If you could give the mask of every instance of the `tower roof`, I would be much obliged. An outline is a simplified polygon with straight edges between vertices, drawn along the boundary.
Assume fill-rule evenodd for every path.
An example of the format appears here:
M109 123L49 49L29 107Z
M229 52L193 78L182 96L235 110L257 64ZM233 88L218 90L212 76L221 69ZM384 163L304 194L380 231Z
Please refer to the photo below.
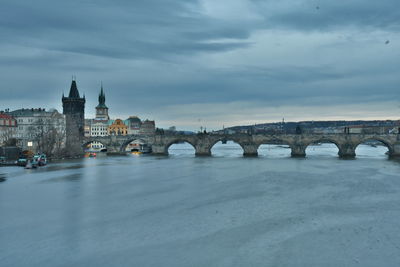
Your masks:
M77 87L76 82L77 81L73 80L71 86L69 94L69 98L80 98L79 92Z
M105 96L103 88L103 85L101 85L101 91L98 98L99 103L97 107L95 108L107 108L107 106L105 104Z

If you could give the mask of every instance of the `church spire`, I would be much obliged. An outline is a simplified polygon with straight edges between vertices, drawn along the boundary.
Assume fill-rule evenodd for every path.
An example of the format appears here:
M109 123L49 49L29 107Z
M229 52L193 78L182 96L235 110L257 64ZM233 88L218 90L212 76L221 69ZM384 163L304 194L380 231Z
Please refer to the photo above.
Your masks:
M108 108L105 104L105 96L103 87L103 83L101 83L101 89L98 98L99 103L96 108L96 118L97 120L108 121L109 119L108 112Z
M99 103L97 107L98 108L107 108L105 104L105 96L104 92L103 85L101 82L101 89L98 99Z
M104 97L104 101L105 101L105 97L103 89L103 84L101 81L101 91L100 96Z

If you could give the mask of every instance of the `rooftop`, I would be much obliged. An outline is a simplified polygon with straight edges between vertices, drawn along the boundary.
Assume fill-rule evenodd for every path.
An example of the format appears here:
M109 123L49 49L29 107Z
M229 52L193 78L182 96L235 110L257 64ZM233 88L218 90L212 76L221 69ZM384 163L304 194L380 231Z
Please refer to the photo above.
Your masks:
M49 116L54 114L58 114L60 113L56 110L55 109L47 111L46 110L45 108L33 108L29 109L25 108L21 108L23 109L20 109L8 112L7 114L15 117L16 116L31 116L38 115Z
M7 114L1 112L0 115L0 119L10 119L8 120L13 119L15 119L13 117Z

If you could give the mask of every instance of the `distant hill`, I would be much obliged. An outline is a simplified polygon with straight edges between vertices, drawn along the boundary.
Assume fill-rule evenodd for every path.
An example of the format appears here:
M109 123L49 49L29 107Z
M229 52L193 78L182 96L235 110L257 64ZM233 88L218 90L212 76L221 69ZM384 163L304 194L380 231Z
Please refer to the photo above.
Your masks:
M359 126L368 127L376 127L395 128L400 126L400 120L362 120L350 121L341 120L337 121L310 121L288 122L282 122L266 123L251 125L235 126L226 128L217 132L226 131L230 131L241 132L245 131L266 132L283 132L290 133L295 132L296 128L299 127L304 130L317 129L328 129L337 130L342 129L345 127L355 127Z

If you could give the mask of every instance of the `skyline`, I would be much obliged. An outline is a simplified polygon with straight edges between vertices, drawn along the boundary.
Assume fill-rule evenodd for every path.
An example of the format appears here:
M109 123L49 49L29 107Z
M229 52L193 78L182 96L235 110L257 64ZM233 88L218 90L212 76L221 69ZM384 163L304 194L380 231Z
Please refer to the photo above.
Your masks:
M0 13L0 32L4 38L0 42L0 69L2 73L2 94L7 96L0 99L1 109L16 109L24 107L40 107L61 109L61 95L69 90L71 74L76 76L80 93L86 95L86 117L93 117L101 82L103 82L111 117L127 117L132 115L155 120L160 127L175 126L179 129L196 130L201 126L213 129L232 126L285 120L289 121L345 119L398 119L400 111L400 94L398 88L400 80L398 76L400 50L399 42L400 14L395 1L387 0L376 3L365 3L361 0L338 3L331 1L239 1L150 1L115 1L111 4L104 1L71 1L67 3L44 0L29 3L5 0Z

